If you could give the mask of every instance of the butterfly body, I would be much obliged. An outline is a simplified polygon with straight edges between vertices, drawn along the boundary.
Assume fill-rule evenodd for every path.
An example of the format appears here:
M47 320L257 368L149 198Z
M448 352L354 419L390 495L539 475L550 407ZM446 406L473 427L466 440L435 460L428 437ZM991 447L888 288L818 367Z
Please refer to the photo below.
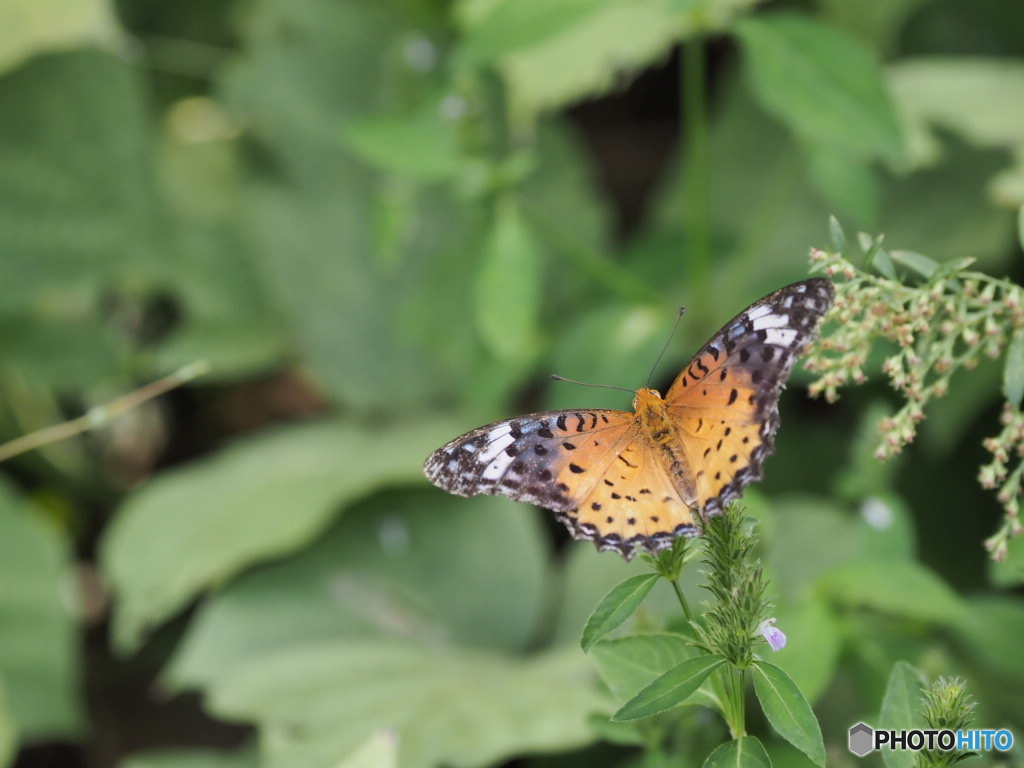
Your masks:
M604 409L549 411L501 421L478 428L444 445L428 457L424 470L431 482L457 495L500 494L551 509L577 539L593 541L602 550L614 550L629 560L639 544L652 553L669 546L678 535L696 535L695 516L720 514L726 504L739 496L744 486L761 478L764 459L771 453L778 422L777 400L797 356L813 337L820 319L832 304L834 292L830 282L819 278L788 286L751 305L710 339L678 376L664 396L650 388L637 389L633 402L634 413Z

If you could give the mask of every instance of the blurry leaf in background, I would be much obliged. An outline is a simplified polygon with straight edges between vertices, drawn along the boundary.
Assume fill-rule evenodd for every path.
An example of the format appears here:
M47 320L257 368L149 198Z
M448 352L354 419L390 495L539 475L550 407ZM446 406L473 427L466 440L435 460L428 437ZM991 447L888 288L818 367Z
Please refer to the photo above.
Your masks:
M802 16L780 13L748 18L736 25L743 47L748 80L761 105L803 138L866 158L898 159L902 152L902 138L893 103L886 88L881 69L869 49L856 39L836 28Z
M73 602L75 585L65 541L4 481L0 486L0 597L0 683L7 707L0 715L0 734L4 731L6 713L22 739L70 737L80 728L82 715L78 698L77 643Z
M857 36L885 55L890 54L906 21L921 6L935 1L933 0L861 0L854 5L844 0L823 0L820 4L825 11L829 20L837 26Z
M344 124L342 134L349 148L366 162L381 170L396 173L421 181L438 181L450 178L458 171L459 163L455 121L444 114L444 102L431 100L416 113L398 116L386 115L355 118Z
M847 607L862 606L904 617L947 624L957 620L964 608L958 595L932 572L915 561L891 562L881 560L854 561L830 570L823 580L821 587L830 598ZM899 584L899 590L891 588L895 584Z
M684 322L698 324L691 332L704 331L700 345L723 323L760 296L806 276L806 256L809 243L826 242L830 211L821 198L806 182L805 150L756 104L733 70L726 70L716 110L716 118L710 140L711 165L716 173L710 192L716 251L715 306L728 306L730 310L706 317L696 313ZM693 307L692 288L685 283L680 263L687 251L686 220L691 208L686 202L686 192L678 162L671 166L658 199L652 203L654 222L639 237L654 244L645 257L631 258L628 265L682 297L677 302Z
M881 211L881 188L874 171L859 158L841 150L826 146L815 146L810 149L809 160L809 171L814 183L839 216L859 228L876 229Z
M245 163L243 142L239 141L239 128L215 100L205 97L192 97L176 101L166 113L157 147L156 167L168 208L175 213L179 234L173 274L162 278L161 288L179 303L177 323L158 348L156 358L161 368L174 369L197 359L211 361L211 378L225 380L278 366L286 353L286 334L279 312L269 299L272 293L239 230Z
M382 728L396 728L400 768L425 768L440 764L471 768L495 763L514 755L579 748L595 739L586 719L593 710L608 710L607 699L593 686L588 661L577 648L527 657L512 657L490 652L440 649L413 643L342 640L309 644L263 656L231 670L211 688L209 702L213 712L226 719L254 721L261 727L267 768L304 768L331 764L351 753Z
M398 746L397 736L393 730L386 728L381 728L368 737L365 742L350 755L340 764L338 768L398 768Z
M521 36L515 38L515 51L502 58L499 67L508 85L514 124L528 125L536 114L546 109L563 106L607 92L619 82L621 76L667 54L678 33L678 18L663 0L618 1L602 3L577 4L572 8L580 10L575 23L553 34L551 29L535 31L536 42L528 48ZM512 13L504 8L514 5L550 5L544 0L506 0L492 15ZM481 27L483 35L499 37L505 34L495 22ZM468 26L467 37L471 45L476 28ZM526 9L520 9L514 15L526 15Z
M94 43L113 43L119 34L110 0L5 0L0 6L0 75L32 56L49 51Z
M237 664L313 640L383 638L402 639L421 644L488 648L522 653L544 633L543 623L554 589L537 514L525 505L487 496L468 500L444 495L435 490L413 492L406 490L379 494L351 507L317 543L286 560L245 574L206 599L168 670L167 679L174 688L206 686Z
M444 424L415 424L402 429L367 429L328 421L279 429L228 448L214 456L160 475L126 499L103 540L100 562L117 598L113 632L115 645L122 651L135 650L147 631L170 616L201 592L259 561L287 554L306 544L324 528L339 508L386 485L420 478L423 457L455 431Z
M502 201L496 206L495 216L485 240L476 278L474 307L477 326L487 348L498 359L532 359L536 351L543 278L543 263L538 243L512 201Z
M0 318L8 324L22 322L24 328L5 333L4 363L41 384L68 388L91 383L114 367L115 360L127 351L102 324L100 313L104 290L144 291L168 255L167 228L160 211L152 168L152 149L141 75L106 52L86 51L37 58L0 81L0 253L0 283L18 288L8 292Z
M1007 688L1012 690L1019 697L1019 692L1024 689L1024 656L1019 651L1019 640L1024 634L1024 606L1016 595L985 595L971 599L956 625L955 630L957 639L974 665L994 682L993 689Z
M170 749L154 750L132 754L118 763L118 768L258 768L260 764L257 751L253 748L244 747L231 752L207 749Z
M991 190L1001 205L1015 207L1024 203L1024 139L1019 128L1024 119L1024 64L1014 60L959 57L908 58L889 66L889 83L907 130L909 157L913 168L935 163L944 153L934 130L941 129L954 132L972 145L981 148L1004 150L1011 154L1012 164L1000 170L991 182Z
M587 383L620 386L633 390L642 386L669 332L673 318L670 310L661 313L656 308L616 303L598 307L570 320L563 326L553 353L559 364L558 374ZM620 410L630 410L630 393L580 387L566 382L548 384L545 406L551 408L605 407ZM660 377L667 373L664 369L659 372Z
M0 765L5 767L13 763L18 747L18 739L17 726L8 706L6 693L2 675L0 675Z
M841 624L831 607L825 600L807 599L798 602L788 603L778 608L775 613L778 625L786 633L787 641L785 648L772 655L772 660L789 674L809 701L813 703L823 694L838 669L842 644Z
M269 160L246 181L241 197L243 232L274 305L291 330L303 362L332 399L365 411L407 411L421 406L424 399L454 398L477 356L467 304L479 234L471 206L456 202L449 190L421 187L401 201L380 196L383 183L348 148L342 137L344 123L374 112L376 97L397 85L388 77L415 73L402 58L399 42L410 32L406 22L382 4L340 4L323 0L258 0L246 15L242 32L245 53L222 75L219 86L227 108L246 126ZM387 232L385 242L376 240L383 205L405 231Z

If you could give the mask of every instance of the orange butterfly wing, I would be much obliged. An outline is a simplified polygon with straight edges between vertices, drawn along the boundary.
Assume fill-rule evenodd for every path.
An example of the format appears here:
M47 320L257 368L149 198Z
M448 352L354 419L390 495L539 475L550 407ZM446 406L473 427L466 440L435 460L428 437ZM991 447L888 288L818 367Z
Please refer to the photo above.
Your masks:
M764 459L774 451L774 436L779 425L778 400L798 356L816 335L817 326L834 301L834 288L829 280L817 278L787 286L754 303L716 333L677 377L665 397L670 416L675 420L686 455L695 469L696 499L705 515L720 513L728 503L739 496L746 485L761 479Z
M458 495L499 494L553 510L575 538L595 542L600 550L614 549L630 559L638 542L653 550L669 545L676 536L694 533L692 510L680 495L671 476L656 456L634 413L608 410L545 411L480 427L444 445L427 458L425 473L434 484Z
M610 410L550 411L497 422L477 429L451 441L430 455L423 469L433 484L458 495L499 494L551 509L577 539L593 541L601 551L611 549L630 559L639 543L653 553L669 546L678 535L695 535L694 513L717 514L751 482L759 480L779 423L778 398L797 357L815 335L818 324L835 297L830 281L813 279L782 288L743 311L713 336L674 381L663 404L656 392L639 390L637 414ZM657 428L642 414L661 413Z

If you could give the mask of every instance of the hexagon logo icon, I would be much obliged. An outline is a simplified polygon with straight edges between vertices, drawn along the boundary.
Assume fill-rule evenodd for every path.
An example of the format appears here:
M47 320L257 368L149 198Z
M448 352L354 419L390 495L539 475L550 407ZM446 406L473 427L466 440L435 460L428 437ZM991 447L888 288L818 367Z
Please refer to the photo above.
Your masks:
M848 745L849 751L857 756L862 757L873 751L873 729L865 723L861 722L849 728Z

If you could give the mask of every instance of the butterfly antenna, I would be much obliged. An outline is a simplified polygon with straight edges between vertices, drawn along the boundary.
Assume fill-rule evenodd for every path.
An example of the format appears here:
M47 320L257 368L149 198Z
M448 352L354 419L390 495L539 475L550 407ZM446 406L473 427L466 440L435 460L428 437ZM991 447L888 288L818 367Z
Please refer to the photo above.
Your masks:
M682 317L686 310L686 307L680 307L675 322L669 335L661 351L655 361L649 374L645 387L649 387L654 374L662 358L667 350L676 331Z
M551 379L584 386L614 389L632 393L636 392L632 389L611 385L590 383L582 382L566 378L556 374L552 374Z

